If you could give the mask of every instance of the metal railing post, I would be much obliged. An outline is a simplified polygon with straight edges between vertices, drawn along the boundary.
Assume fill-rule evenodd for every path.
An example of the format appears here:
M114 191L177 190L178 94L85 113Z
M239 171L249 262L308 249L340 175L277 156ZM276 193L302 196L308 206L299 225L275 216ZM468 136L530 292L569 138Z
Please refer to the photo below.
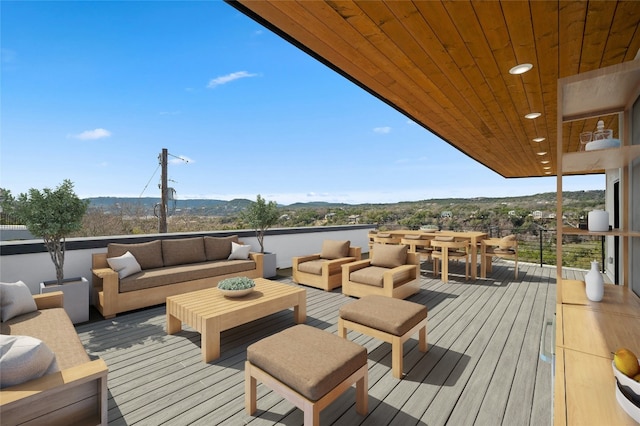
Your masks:
M540 265L542 268L543 264L543 232L546 231L542 228L539 229L540 242L539 240L540 256Z

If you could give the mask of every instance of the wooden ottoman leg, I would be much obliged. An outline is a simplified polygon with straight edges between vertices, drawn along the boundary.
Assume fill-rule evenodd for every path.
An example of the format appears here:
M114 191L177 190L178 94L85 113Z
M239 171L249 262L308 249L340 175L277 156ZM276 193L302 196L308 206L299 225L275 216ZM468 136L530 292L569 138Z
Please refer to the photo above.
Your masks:
M304 426L320 426L320 410L316 404L312 404L303 410L304 416Z
M401 336L392 336L391 340L392 348L392 373L395 378L401 379L403 374L403 341Z
M253 377L251 372L252 366L250 362L246 360L245 365L245 407L246 411L249 415L253 415L256 411L257 407L257 380Z
M356 382L356 410L358 414L364 415L368 415L368 366L366 365L361 368L362 373L362 377Z
M427 332L426 328L427 326L425 321L425 325L422 326L419 331L419 350L422 352L427 352Z
M340 316L338 319L338 336L343 338L346 339L347 337L347 330L345 326L344 321Z

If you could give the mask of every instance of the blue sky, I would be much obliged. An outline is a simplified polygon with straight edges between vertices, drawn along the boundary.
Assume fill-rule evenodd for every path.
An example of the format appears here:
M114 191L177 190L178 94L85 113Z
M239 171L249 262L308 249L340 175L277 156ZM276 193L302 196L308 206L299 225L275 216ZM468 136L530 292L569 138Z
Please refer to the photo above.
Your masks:
M361 89L221 1L176 2L164 1L5 1L0 2L2 63L1 67L0 185L16 195L31 188L53 187L70 178L79 197L106 196L159 197L158 155L164 147L170 152L169 178L178 198L255 199L257 194L282 204L313 201L360 203L381 203L452 197L498 197L556 191L556 178L505 179L471 159ZM604 189L605 179L603 175L564 179L564 190Z

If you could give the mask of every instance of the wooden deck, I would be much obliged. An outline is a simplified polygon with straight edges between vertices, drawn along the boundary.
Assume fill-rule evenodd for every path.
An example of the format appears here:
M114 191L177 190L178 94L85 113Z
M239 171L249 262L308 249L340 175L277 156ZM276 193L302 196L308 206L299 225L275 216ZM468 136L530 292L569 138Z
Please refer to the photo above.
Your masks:
M325 425L495 425L549 425L552 418L551 365L539 360L539 349L545 321L553 319L555 308L555 268L521 263L518 281L513 279L513 267L507 262L496 262L491 278L464 281L464 263L452 267L448 284L433 278L430 264L422 263L421 291L408 299L428 306L428 353L420 353L417 348L417 336L405 343L404 380L391 377L391 345L354 332L349 332L349 338L367 347L369 356L369 413L365 418L355 412L355 390L351 389L321 413L321 423ZM295 324L290 309L222 333L221 357L210 364L202 361L199 334L188 327L177 335L166 335L165 306L161 306L119 315L115 319L93 321L76 327L89 355L103 357L109 368L109 424L179 425L188 424L265 425L270 424L303 425L302 412L263 385L258 386L258 411L254 418L244 412L244 364L248 344ZM353 299L343 296L338 289L328 293L307 286L307 324L335 334L339 307ZM278 281L291 283L290 277L283 272Z

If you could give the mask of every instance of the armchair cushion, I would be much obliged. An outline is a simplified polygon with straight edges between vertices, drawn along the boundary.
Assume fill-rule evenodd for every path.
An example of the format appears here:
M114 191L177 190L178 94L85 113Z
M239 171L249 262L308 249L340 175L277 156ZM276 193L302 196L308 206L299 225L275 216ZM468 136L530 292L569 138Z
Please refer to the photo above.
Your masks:
M357 283L370 285L382 288L383 286L384 273L390 269L376 266L370 266L351 272L349 278L350 280Z
M0 283L0 314L2 322L7 321L19 315L32 312L38 309L29 289L21 280L14 283Z
M109 243L107 249L107 258L116 257L123 255L128 251L132 253L143 270L148 269L160 268L164 266L162 254L162 240L156 240L151 242L139 243Z
M371 261L371 266L376 266L386 268L394 268L406 264L408 247L404 245L382 244L376 244L373 249L373 253Z
M323 263L325 263L327 259L315 259L317 260L312 260L304 262L298 264L298 271L309 273L316 275L322 275L322 269Z
M321 253L321 257L325 259L336 259L350 256L349 255L350 240L342 241L328 240L324 240L323 243Z
M0 388L3 388L16 385L59 371L54 353L41 340L28 336L20 336L0 335L0 367L2 371L0 383Z
M501 239L499 245L499 249L504 250L513 250L514 242L516 239L515 235L511 234L506 236Z

